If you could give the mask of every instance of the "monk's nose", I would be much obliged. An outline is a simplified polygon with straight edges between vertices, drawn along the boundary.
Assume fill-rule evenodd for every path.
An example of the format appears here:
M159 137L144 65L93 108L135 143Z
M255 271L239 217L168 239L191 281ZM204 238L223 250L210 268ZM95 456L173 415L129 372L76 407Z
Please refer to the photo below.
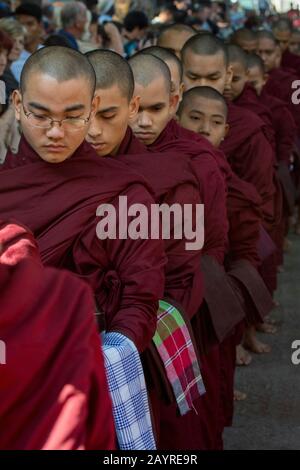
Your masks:
M210 126L209 122L203 122L201 128L202 126L202 128L201 132L206 135L208 135L206 136L210 135Z
M96 124L93 120L91 120L90 125L88 131L88 136L92 138L94 138L101 135L102 134L102 130L99 125L98 127Z
M150 127L152 124L150 117L146 114L148 113L140 113L139 116L138 122L141 127Z
M53 123L52 127L47 130L47 135L49 138L56 139L56 140L61 138L64 137L65 133L63 127L57 123Z

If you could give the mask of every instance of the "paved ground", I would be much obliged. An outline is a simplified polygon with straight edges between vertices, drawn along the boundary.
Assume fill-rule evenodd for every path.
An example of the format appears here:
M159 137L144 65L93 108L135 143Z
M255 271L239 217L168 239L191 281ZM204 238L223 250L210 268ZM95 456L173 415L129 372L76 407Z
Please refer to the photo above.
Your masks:
M266 449L295 449L300 450L300 365L296 366L292 364L291 359L292 352L291 345L295 339L300 340L300 237L292 236L289 238L293 243L291 254L286 255L285 264L285 272L279 275L279 286L276 297L282 305L272 314L279 322L279 332L275 335L261 335L261 338L272 346L272 351L269 355L259 356L255 355L251 365L247 367L239 367L236 376L236 384L238 389L247 392L248 400L236 404L234 426L225 432L225 449L243 450Z

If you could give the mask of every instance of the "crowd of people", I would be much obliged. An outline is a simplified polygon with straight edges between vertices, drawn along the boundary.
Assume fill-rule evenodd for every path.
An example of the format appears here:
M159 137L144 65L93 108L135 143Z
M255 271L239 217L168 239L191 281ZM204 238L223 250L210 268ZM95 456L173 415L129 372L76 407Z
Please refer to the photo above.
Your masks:
M269 345L260 341L260 332L275 334L277 329L272 320L278 274L284 267L284 252L291 248L287 236L290 229L300 236L299 186L300 138L299 88L300 62L300 16L297 8L281 15L267 2L260 2L260 12L245 12L239 5L207 0L155 2L131 1L99 1L42 3L29 1L0 3L0 78L7 93L0 105L0 342L6 346L6 361L0 361L0 420L1 424L0 449L114 449L223 450L223 430L232 424L235 401L247 399L247 390L235 390L234 379L236 366L251 366L252 355L271 353ZM192 244L183 219L176 218L175 209L191 208L188 218L190 232L195 233L199 205L204 209L204 236L202 246ZM161 211L157 221L159 236L144 236L142 220L134 217L145 209L147 226L153 224L153 205L175 210L168 220ZM114 237L107 230L112 212ZM124 236L123 215L129 208ZM128 226L134 229L135 236L129 236Z

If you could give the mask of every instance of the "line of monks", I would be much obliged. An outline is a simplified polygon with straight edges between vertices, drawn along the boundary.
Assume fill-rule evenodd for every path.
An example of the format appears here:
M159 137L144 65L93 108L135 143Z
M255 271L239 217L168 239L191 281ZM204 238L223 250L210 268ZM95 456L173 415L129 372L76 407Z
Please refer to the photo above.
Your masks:
M0 172L0 286L1 296L0 337L7 345L7 366L1 365L0 392L1 449L79 448L86 449L113 449L116 445L110 403L94 314L96 308L102 315L98 329L120 333L131 340L139 351L144 369L157 448L179 450L218 450L223 448L222 435L225 427L232 425L234 398L234 375L236 364L249 364L251 357L247 350L259 353L269 352L269 346L257 340L256 331L273 331L266 319L274 305L278 268L283 264L283 246L295 200L290 171L291 155L297 155L300 133L300 114L292 100L292 83L300 74L299 60L282 51L273 33L238 30L229 46L209 33L197 33L186 25L173 25L159 36L158 45L142 50L127 61L113 51L97 50L84 54L57 45L40 49L28 59L22 72L20 88L12 94L16 117L23 131L18 154L8 153ZM127 196L129 204L204 204L205 243L201 250L186 250L186 240L120 239L101 240L96 236L97 206L108 203L117 207L119 195ZM172 394L168 393L151 351L152 339L156 330L158 301L163 298L177 305L191 331L206 392L193 401L193 409L182 416Z

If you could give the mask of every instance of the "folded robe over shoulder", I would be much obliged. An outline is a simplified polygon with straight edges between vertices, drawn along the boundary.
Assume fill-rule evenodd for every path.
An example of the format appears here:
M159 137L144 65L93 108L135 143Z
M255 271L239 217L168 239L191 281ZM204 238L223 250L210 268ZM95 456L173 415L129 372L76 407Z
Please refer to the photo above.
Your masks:
M0 223L0 240L3 252L0 251L0 284L1 306L0 324L1 340L5 342L7 351L7 364L1 365L0 396L0 421L2 431L0 437L0 450L26 450L53 449L57 450L80 449L110 450L115 448L115 435L110 401L101 351L93 313L94 312L92 294L88 287L69 273L43 267L39 260L38 251L32 236L29 232L15 223Z
M255 90L251 85L247 83L244 88L240 96L234 100L234 104L250 111L257 115L264 123L263 131L269 142L275 150L275 132L273 126L271 113L268 107L264 105L258 96Z
M60 164L49 164L41 160L23 137L18 155L7 159L16 163L20 166L0 172L0 214L2 218L14 217L29 227L35 233L44 264L65 268L74 272L91 285L99 308L105 315L107 331L117 331L129 337L140 351L144 350L151 341L155 331L158 300L163 297L165 257L162 240L99 239L96 234L97 219L96 210L99 205L109 203L115 207L118 221L118 195L127 196L127 204L142 203L149 210L154 201L140 175L134 173L121 163L99 158L87 143L82 144L71 158Z
M271 230L277 224L281 214L280 213L278 198L274 167L275 163L275 157L272 147L263 133L263 122L253 113L232 104L228 102L228 121L230 128L228 134L221 145L221 148L225 154L232 169L241 179L253 184L262 200L261 206L263 218L263 222L266 229Z

